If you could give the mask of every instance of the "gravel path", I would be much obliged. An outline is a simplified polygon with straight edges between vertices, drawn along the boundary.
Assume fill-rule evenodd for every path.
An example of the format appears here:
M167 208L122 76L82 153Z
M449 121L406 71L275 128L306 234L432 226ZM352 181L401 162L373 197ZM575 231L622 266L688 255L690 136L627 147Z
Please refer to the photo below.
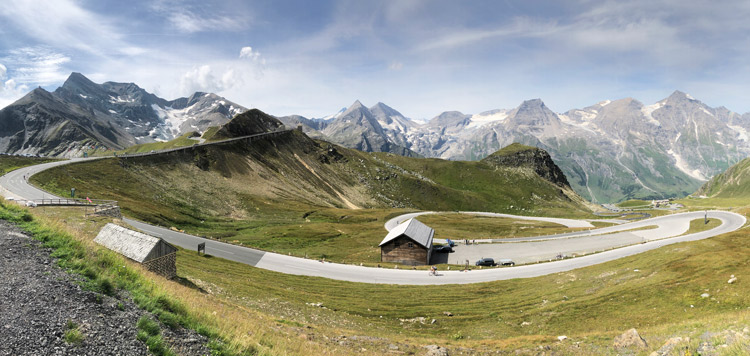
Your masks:
M146 313L135 306L129 298L122 296L118 299L83 290L75 281L82 277L69 274L59 268L47 249L23 233L16 227L0 219L0 355L148 355L147 346L136 339L136 324L139 318ZM162 327L164 337L178 354L191 355L209 354L209 350L204 347L205 338L191 331L185 330L172 331ZM83 337L80 343L67 343L63 337L71 323L77 326Z

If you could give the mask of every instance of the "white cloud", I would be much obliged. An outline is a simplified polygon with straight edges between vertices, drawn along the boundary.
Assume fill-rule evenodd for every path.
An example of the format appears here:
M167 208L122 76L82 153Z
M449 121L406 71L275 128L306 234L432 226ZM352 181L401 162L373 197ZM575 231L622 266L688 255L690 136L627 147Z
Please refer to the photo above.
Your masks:
M171 27L183 33L193 33L215 31L237 31L246 28L249 23L252 16L245 13L239 14L230 12L232 9L223 9L221 4L213 3L197 3L191 4L183 0L159 0L151 4L151 9L157 13L165 17Z
M201 65L185 73L182 77L180 83L180 90L183 95L189 95L195 92L211 92L216 93L233 88L238 85L240 81L231 68L225 70L218 79L214 71L210 65Z
M3 62L7 64L10 69L5 69L5 75L11 78L16 82L21 84L38 85L50 85L61 81L68 77L69 72L64 65L70 62L71 58L63 54L45 47L25 47L8 51L9 55L3 58Z
M202 17L188 11L179 11L168 15L168 20L173 27L182 32L189 33L212 31L233 31L241 29L245 24L239 19L226 16L218 17Z
M27 85L18 85L14 79L7 79L0 88L0 109L10 104L21 97L30 90Z
M0 64L0 80L4 80L6 77L7 72L7 68L1 63Z
M252 47L248 46L247 47L243 47L241 48L239 58L243 58L253 60L258 60L260 57L260 53L256 51L253 50Z
M390 70L394 70L397 71L402 69L403 68L403 64L402 62L394 61L390 63L389 68Z
M18 28L23 30L23 35L32 37L42 43L62 48L71 48L103 56L105 48L116 48L121 41L122 36L113 29L109 23L102 21L101 17L83 8L76 2L69 0L41 1L26 0L4 2L0 17L4 19L5 24L11 24Z

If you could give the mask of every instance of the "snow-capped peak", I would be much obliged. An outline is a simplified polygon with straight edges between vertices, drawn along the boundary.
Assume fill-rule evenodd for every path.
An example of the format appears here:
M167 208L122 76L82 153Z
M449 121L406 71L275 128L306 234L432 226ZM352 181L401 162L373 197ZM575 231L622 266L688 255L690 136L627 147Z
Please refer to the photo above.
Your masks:
M494 110L472 115L470 118L471 122L467 125L467 129L479 127L492 123L504 121L508 116L508 110L502 109Z

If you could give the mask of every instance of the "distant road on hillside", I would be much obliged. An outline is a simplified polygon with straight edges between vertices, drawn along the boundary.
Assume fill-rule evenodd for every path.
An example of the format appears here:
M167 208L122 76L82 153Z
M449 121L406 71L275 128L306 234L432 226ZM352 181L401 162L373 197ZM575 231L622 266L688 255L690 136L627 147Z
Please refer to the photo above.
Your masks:
M138 229L186 249L195 250L200 242L206 242L206 252L211 255L265 269L289 274L324 277L339 280L368 283L425 285L444 284L466 284L518 278L529 278L581 268L618 259L679 242L700 240L737 230L746 223L745 217L735 213L720 211L709 211L708 218L721 220L722 224L714 229L688 235L669 237L684 233L691 220L704 218L704 211L669 215L611 227L591 230L590 235L596 235L599 241L607 241L608 237L639 226L657 225L658 229L636 231L644 242L603 252L565 260L506 268L492 268L467 272L451 271L440 271L438 276L428 276L427 271L421 270L374 268L324 262L272 253L202 238L129 219L124 220ZM43 164L19 169L0 177L3 196L29 200L55 197L49 193L29 185L24 178L56 166L82 161L87 159L74 159ZM523 242L515 244L522 249L538 249L540 242ZM560 244L569 244L580 237L571 237L556 241ZM521 217L501 214L506 217L551 221L547 218ZM587 222L565 219L568 224L586 226ZM394 219L396 223L409 218L403 215ZM553 245L550 249L558 248Z

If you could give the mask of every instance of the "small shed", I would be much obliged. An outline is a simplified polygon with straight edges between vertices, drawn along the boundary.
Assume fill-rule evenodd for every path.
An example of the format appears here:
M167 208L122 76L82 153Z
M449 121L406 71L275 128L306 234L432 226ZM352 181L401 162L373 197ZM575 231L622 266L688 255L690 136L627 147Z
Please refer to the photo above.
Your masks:
M94 241L99 244L128 258L142 264L149 270L170 279L176 276L176 258L177 248L159 238L128 229L108 222L100 231Z
M381 262L393 262L410 265L425 265L429 264L432 252L434 229L413 218L402 223L390 231L380 244L381 250Z

